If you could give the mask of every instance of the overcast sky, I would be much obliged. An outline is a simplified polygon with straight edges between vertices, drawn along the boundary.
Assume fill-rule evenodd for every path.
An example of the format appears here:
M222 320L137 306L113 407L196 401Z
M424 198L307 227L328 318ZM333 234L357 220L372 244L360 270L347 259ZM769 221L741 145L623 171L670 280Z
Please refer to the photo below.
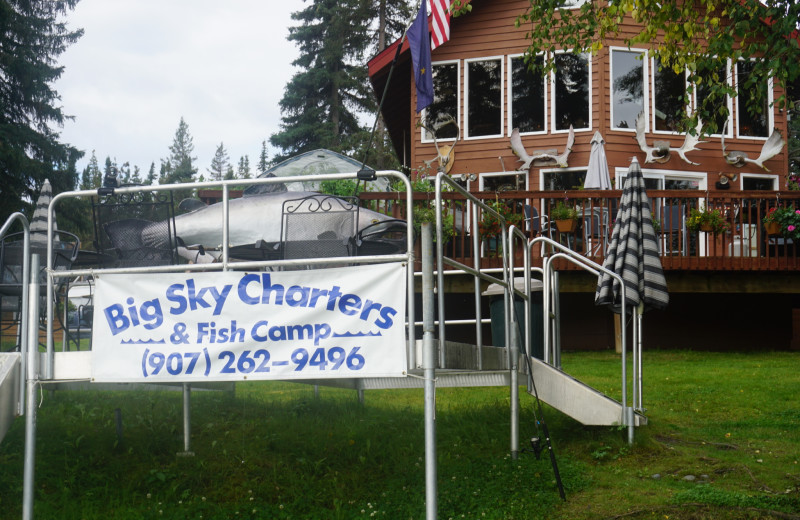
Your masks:
M60 95L64 113L76 117L61 129L61 140L87 152L78 165L81 172L94 149L101 167L106 157L137 165L145 176L152 161L158 171L161 158L166 158L182 116L194 141L197 170L205 175L218 145L223 142L235 169L241 156L248 155L254 172L261 149L261 143L279 130L280 110L278 106L287 83L296 71L291 64L299 54L295 45L287 40L289 26L296 24L289 16L307 6L302 0L81 0L67 18L70 28L84 28L85 35L60 56L66 71L54 86Z

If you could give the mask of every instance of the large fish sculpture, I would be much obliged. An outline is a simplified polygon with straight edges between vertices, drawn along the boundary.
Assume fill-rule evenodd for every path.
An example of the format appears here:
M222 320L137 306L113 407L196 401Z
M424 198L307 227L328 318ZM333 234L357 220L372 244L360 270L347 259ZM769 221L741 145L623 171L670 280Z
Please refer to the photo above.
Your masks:
M278 243L281 239L281 231L284 201L313 196L320 200L331 196L312 192L277 192L252 195L229 200L229 243L232 247L250 245L260 241L267 243ZM219 247L222 243L223 203L219 202L175 217L175 228L177 237L187 246L200 245L209 248ZM315 219L313 234L322 238L329 235L346 236L350 234L346 230L336 229L344 225L341 219L331 219L328 223L323 219ZM357 228L359 231L375 223L392 219L392 217L363 208L359 208Z

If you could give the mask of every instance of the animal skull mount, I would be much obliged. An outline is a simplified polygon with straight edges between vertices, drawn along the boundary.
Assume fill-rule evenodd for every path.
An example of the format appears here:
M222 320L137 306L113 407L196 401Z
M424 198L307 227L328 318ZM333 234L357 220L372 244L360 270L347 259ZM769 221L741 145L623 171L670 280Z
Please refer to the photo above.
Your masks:
M510 137L510 146L513 152L519 159L522 164L521 170L528 170L534 161L545 161L550 164L558 165L560 167L564 168L568 167L568 157L573 147L575 139L574 130L572 125L570 125L566 145L563 154L557 154L557 150L538 151L528 154L523 145L518 128L514 128Z
M707 141L699 141L702 129L702 122L698 118L698 123L695 132L695 136L687 132L682 146L678 148L671 147L669 141L655 141L653 146L649 146L646 141L645 131L646 129L646 120L644 116L644 112L640 112L635 121L635 138L638 143L641 150L646 154L645 163L666 163L671 157L671 152L674 151L686 162L693 165L700 165L686 158L686 153L699 149L697 145Z
M749 163L754 164L758 166L767 172L771 171L763 164L778 154L782 149L784 145L781 132L775 128L769 137L764 143L761 151L759 155L756 159L749 159L747 152L737 151L727 151L725 145L725 136L728 122L726 120L721 137L721 145L723 156L728 164L740 168Z
M419 124L424 128L433 136L434 145L437 151L437 156L432 159L424 161L426 165L430 166L434 161L438 161L438 171L449 173L455 161L454 149L460 137L460 129L457 121L450 116L449 118L435 125L432 129L424 124ZM446 145L438 145L437 133L445 126L450 124L456 125L457 134L452 144Z

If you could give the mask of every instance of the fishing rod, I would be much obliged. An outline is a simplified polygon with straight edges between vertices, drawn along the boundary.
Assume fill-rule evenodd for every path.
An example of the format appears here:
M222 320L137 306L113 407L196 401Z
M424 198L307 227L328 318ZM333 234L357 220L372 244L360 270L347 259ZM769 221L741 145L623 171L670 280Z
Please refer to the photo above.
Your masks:
M536 405L533 410L536 428L538 436L531 438L531 449L538 460L544 448L541 443L542 434L544 435L544 439L554 473L560 497L566 502L566 497L555 454L552 445L549 429L545 420L541 403L536 386L530 356L526 345L524 358L530 375L530 380L533 390ZM511 338L518 343L521 336L520 323L516 321L516 327L511 330L516 333L516 338Z

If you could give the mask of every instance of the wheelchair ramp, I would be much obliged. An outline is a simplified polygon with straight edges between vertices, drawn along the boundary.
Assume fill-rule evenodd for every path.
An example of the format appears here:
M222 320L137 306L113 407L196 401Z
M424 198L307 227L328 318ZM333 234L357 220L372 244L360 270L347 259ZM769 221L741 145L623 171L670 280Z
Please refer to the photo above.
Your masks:
M607 426L623 424L622 418L623 414L622 404L565 373L535 358L530 358L533 369L534 380L538 396L541 400L585 425L598 425ZM634 414L635 426L641 426L647 423L647 418L639 414ZM532 389L529 394L534 395Z
M14 419L19 415L20 405L20 397L21 357L20 353L0 353L0 440L1 442Z

